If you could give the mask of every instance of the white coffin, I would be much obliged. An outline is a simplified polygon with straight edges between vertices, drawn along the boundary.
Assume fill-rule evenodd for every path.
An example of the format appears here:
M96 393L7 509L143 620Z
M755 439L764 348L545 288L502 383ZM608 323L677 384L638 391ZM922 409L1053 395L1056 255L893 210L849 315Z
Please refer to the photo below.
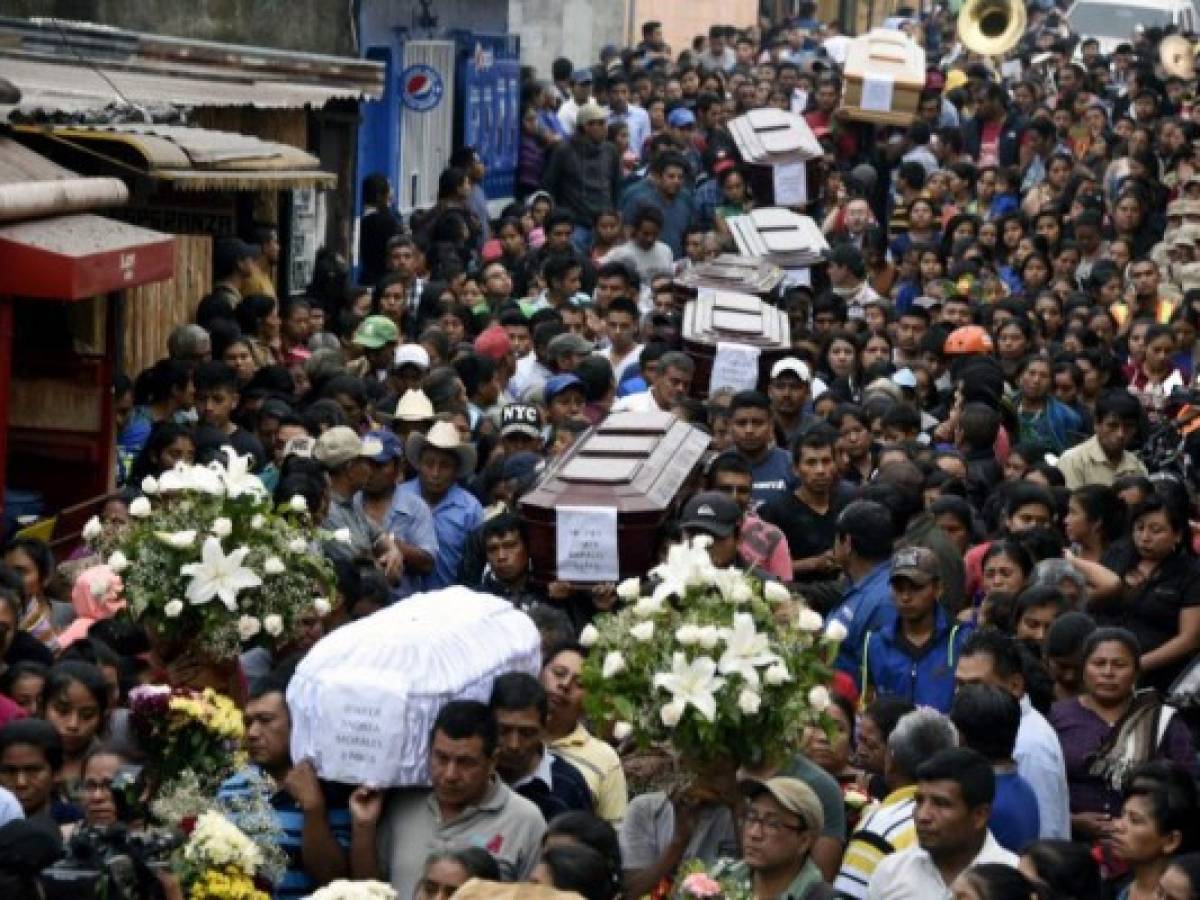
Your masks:
M540 667L540 634L530 619L505 600L458 586L418 595L336 630L319 642L300 663L286 693L292 720L291 748L293 760L311 759L321 777L340 782L387 787L428 785L428 749L430 730L440 709L451 700L466 699L488 702L495 677L514 670L537 675Z

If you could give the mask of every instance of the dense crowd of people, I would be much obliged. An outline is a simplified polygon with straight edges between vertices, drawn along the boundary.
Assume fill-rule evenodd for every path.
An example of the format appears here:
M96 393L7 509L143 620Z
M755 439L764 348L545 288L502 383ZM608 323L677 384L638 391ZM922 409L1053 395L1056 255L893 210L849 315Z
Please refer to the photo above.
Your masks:
M1029 7L1029 29L1001 67L964 47L945 8L888 20L924 46L929 66L913 124L890 128L851 119L842 106L845 40L805 2L797 18L743 30L716 25L681 53L648 21L636 48L606 47L594 66L556 59L548 81L526 72L515 202L494 217L479 154L463 146L440 177L436 206L398 215L387 177L367 176L356 278L340 254L323 250L306 296L275 297L276 231L216 241L214 285L153 367L117 382L119 492L99 511L106 533L125 528L144 479L235 448L281 504L299 495L318 524L351 538L322 545L337 572L337 603L288 647L248 649L228 690L244 708L248 768L269 775L290 869L274 896L301 897L340 876L388 880L403 898L447 898L470 877L543 883L596 900L667 895L693 859L759 898L1194 900L1200 892L1194 661L1200 648L1200 551L1189 387L1200 369L1200 130L1190 115L1195 80L1161 69L1157 29L1144 29L1106 55L1047 3ZM660 764L583 715L581 630L622 603L613 585L574 584L533 569L519 502L588 429L614 411L669 412L712 436L696 496L679 497L661 543L706 533L713 562L784 584L846 632L833 667L829 728L798 735L798 755L764 771L701 772L664 787ZM166 661L109 598L73 584L90 551L57 561L43 541L19 536L3 547L0 597L0 823L19 818L56 843L78 826L116 822L113 776L141 756L124 707L132 685L153 680L189 683L204 648ZM431 790L394 792L322 781L309 761L292 759L286 680L299 659L330 630L421 593L457 584L506 598L534 619L544 639L541 678L513 672L496 680L489 704L457 700L442 709L430 741ZM807 165L805 208L831 244L825 261L768 298L788 314L791 348L757 390L693 391L696 360L683 349L681 274L734 248L728 221L774 201L762 168L743 165L726 122L762 106L802 114L825 154ZM0 847L0 874L16 878L32 857L19 845Z

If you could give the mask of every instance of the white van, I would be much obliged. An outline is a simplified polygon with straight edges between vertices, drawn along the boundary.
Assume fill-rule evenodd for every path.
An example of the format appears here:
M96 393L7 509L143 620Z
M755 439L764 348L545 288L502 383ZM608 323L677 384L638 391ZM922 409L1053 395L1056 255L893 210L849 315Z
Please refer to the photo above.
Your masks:
M1082 38L1095 38L1099 41L1101 54L1108 55L1121 43L1131 42L1138 29L1176 25L1181 32L1195 33L1200 22L1192 0L1077 0L1067 12L1066 17L1072 32Z

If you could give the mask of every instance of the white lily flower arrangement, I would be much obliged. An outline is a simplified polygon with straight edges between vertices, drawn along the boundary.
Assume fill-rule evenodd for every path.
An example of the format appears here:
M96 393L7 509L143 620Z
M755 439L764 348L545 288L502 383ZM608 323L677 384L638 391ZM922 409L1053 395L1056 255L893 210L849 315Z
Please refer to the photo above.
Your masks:
M671 743L682 757L700 763L731 757L743 765L783 759L795 749L806 724L827 725L824 714L838 632L814 633L822 619L780 585L767 585L740 569L715 569L701 540L672 546L664 563L651 571L651 579L636 591L628 582L622 585L623 610L597 617L584 636L589 655L583 671L587 710L593 721L609 725L622 740L632 738L642 747L655 743Z
M127 614L168 642L184 640L201 644L213 660L234 659L249 643L285 644L296 632L300 618L319 606L327 611L336 580L331 565L309 549L324 537L312 524L307 511L289 503L275 511L265 486L249 469L250 459L227 448L225 463L214 462L206 466L181 464L159 476L152 491L136 500L139 514L112 540L97 529L89 530L95 547L123 578Z

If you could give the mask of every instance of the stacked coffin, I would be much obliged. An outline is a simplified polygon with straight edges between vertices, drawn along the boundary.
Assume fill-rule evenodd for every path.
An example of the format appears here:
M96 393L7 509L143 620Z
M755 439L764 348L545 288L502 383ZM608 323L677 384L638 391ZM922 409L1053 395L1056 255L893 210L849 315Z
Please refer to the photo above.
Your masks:
M696 399L705 399L717 388L765 390L771 368L778 361L792 352L790 325L787 313L755 296L733 292L704 290L699 292L697 298L686 305L683 320L683 349L696 363L690 391ZM730 379L729 363L737 358L744 360L739 373Z
M728 254L722 254L709 261L690 267L677 278L675 284L676 292L686 297L694 297L698 291L706 289L766 296L774 292L784 278L784 271L764 259Z
M822 156L823 150L808 124L801 116L773 108L753 109L752 111L729 121L728 129L744 161L749 164L774 166L808 161Z
M822 261L830 246L819 228L811 218L783 208L770 207L751 211L746 215L731 217L727 223L740 253L745 256L762 258L784 269L795 269L808 267Z

